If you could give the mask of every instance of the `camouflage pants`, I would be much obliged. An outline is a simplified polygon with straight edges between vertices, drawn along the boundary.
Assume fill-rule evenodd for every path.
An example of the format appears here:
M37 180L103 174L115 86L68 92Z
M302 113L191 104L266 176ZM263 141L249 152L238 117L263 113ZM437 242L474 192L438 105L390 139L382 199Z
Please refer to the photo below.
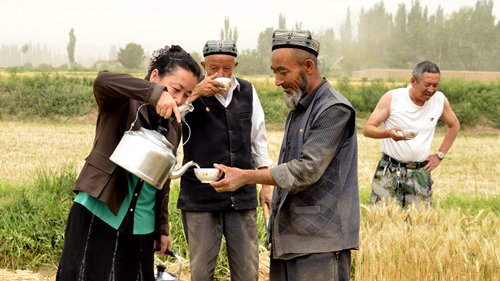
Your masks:
M374 203L392 198L403 207L405 207L412 203L425 203L432 206L432 187L433 181L430 174L422 168L418 169L408 169L404 167L400 167L384 159L381 159L376 169L372 183L371 202Z

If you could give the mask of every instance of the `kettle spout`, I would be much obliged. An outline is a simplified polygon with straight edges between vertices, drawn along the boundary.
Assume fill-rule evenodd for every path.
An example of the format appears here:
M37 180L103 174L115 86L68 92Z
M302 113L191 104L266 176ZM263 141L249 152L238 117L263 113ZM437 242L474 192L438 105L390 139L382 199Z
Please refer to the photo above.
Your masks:
M171 179L175 179L181 177L187 170L189 168L193 166L198 166L198 164L193 161L186 162L183 166L176 170L172 171L170 176L168 177Z

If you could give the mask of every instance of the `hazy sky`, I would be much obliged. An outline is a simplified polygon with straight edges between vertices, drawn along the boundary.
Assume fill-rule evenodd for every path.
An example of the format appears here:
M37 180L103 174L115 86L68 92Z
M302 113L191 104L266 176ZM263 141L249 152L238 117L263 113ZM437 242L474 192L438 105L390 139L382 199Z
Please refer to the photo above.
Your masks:
M331 27L337 30L345 19L348 7L351 11L351 19L356 20L362 7L367 10L377 3L383 1L387 10L394 15L399 3L405 3L408 9L411 5L411 0L257 0L235 1L151 0L147 1L113 0L0 0L0 45L22 45L29 43L48 47L55 55L67 55L66 47L69 41L69 30L74 27L76 38L76 61L83 57L108 58L110 47L122 48L128 43L132 42L141 44L148 55L155 49L164 45L179 44L188 51L201 53L202 46L208 39L219 39L225 16L229 17L231 26L236 27L239 34L238 49L256 49L258 33L269 27L277 28L279 15L283 14L287 21L287 27L291 28L297 22L301 22L304 29L318 31L322 28ZM477 0L420 0L421 6L427 6L430 14L434 14L439 4L444 7L446 16L464 6L474 6ZM494 0L494 13L497 22L500 18L500 1Z

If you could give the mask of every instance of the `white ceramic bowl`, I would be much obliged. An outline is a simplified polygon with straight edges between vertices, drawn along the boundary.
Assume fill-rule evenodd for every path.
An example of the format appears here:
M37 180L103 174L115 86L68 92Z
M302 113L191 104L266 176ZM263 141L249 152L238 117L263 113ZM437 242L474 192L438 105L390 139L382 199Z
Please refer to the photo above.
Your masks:
M196 177L203 183L208 183L216 181L220 176L221 175L221 171L219 169L215 168L194 168L194 172Z
M215 80L223 84L224 84L224 88L220 89L226 91L227 91L231 83L231 78L223 77L218 77L213 80Z
M416 137L417 136L419 131L418 130L408 129L406 130L402 130L403 135L408 139L412 139Z

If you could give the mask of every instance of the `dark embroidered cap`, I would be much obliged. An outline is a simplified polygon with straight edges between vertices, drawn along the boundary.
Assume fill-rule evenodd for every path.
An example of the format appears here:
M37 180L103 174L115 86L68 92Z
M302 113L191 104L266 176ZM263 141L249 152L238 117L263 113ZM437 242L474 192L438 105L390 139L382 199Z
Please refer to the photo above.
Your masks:
M294 31L286 30L275 30L273 34L272 41L272 50L283 48L296 48L301 49L307 51L311 53L317 57L319 52L320 47L320 43L316 40L312 38L311 32L307 30L292 30Z
M211 40L207 41L203 49L203 56L205 57L209 55L217 54L221 54L230 55L236 57L237 57L237 48L235 42L231 40Z

